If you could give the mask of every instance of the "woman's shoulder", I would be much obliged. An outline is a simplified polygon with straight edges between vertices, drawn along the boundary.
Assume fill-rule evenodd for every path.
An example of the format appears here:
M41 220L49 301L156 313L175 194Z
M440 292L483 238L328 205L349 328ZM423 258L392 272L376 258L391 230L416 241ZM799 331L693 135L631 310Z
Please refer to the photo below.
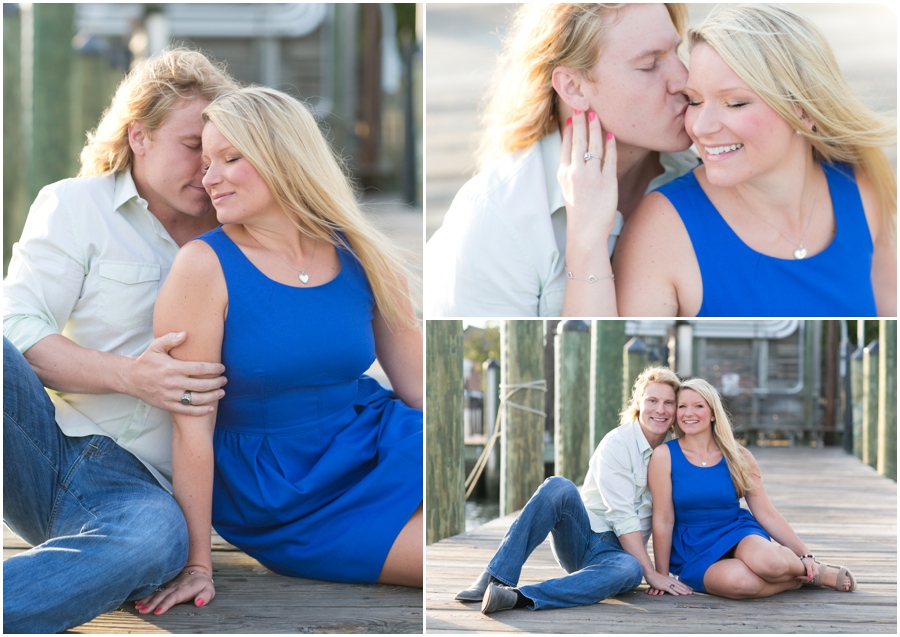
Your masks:
M653 451L651 455L651 459L664 460L668 460L671 455L671 451L670 446L672 443L677 444L677 440L673 440L667 442L663 444L658 445Z
M182 246L176 255L168 278L184 278L191 281L201 281L216 276L222 277L222 269L217 253L206 239L207 235L211 235L222 229L216 229L199 236Z

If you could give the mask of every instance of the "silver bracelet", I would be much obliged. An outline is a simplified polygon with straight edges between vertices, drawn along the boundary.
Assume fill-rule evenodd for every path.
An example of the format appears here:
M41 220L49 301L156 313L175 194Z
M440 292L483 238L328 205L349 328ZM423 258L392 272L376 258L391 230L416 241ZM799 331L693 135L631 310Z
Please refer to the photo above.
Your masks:
M612 272L610 275L599 278L593 275L586 278L575 277L572 272L567 269L566 268L565 272L568 279L586 281L590 283L594 283L602 279L609 279L614 281L614 275Z

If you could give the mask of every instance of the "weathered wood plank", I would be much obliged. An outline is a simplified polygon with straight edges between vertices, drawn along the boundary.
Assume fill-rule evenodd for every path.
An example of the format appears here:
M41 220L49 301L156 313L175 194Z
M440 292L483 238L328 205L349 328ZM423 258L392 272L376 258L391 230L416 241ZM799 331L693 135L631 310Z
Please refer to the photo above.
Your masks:
M425 599L427 633L594 633L599 632L644 633L897 633L897 485L839 448L754 448L770 498L814 553L824 560L849 566L858 580L858 591L848 595L827 589L804 588L761 600L736 601L698 594L687 597L652 597L645 594L646 584L636 591L586 607L535 612L524 609L483 616L479 605L456 602L452 597L476 577L493 554L516 515L510 515L426 548L427 581ZM532 583L562 575L546 540L523 566L521 584Z
M213 533L213 565L217 596L209 605L201 609L185 604L174 607L162 616L139 615L130 603L70 631L76 633L386 633L420 634L423 629L422 590L399 586L377 585L353 585L287 577L275 574ZM4 527L4 560L28 548L27 544Z

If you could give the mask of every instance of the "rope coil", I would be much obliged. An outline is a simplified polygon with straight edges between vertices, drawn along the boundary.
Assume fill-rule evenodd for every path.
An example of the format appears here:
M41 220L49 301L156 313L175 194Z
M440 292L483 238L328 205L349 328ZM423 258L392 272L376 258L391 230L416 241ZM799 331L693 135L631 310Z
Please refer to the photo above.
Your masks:
M494 432L486 442L483 450L465 482L466 492L465 498L468 499L472 492L485 467L496 440L500 437L501 431L500 427L501 415L505 406L535 414L546 420L547 415L545 411L534 409L508 400L516 393L525 390L548 391L546 380L542 379L518 384L500 384L499 388L507 393L501 393L500 400L494 425Z

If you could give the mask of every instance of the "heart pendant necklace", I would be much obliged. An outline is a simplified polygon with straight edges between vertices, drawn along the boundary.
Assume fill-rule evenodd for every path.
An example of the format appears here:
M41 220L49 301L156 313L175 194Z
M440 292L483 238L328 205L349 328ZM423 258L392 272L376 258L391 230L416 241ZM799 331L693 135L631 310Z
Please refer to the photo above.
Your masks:
M806 227L801 238L793 252L794 260L801 260L807 257L808 251L802 244L810 227L818 197L819 191L820 180L817 179L816 191ZM742 202L749 212L762 221L774 229L792 244L795 242L776 226L757 214L747 203L739 192L736 187L735 191Z
M253 234L247 231L257 244L276 255L283 263L293 270L298 273L298 280L305 285L309 283L310 277L306 271L314 260L317 248L317 244L318 238L314 238L314 245L311 258L307 264L303 269L298 270L294 267L277 252L261 243Z

